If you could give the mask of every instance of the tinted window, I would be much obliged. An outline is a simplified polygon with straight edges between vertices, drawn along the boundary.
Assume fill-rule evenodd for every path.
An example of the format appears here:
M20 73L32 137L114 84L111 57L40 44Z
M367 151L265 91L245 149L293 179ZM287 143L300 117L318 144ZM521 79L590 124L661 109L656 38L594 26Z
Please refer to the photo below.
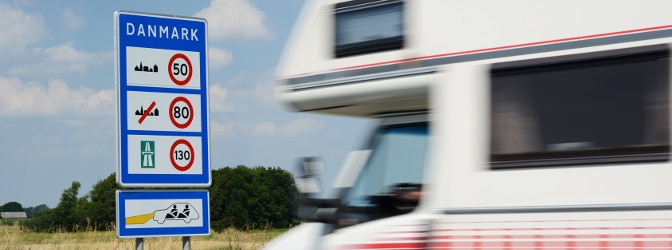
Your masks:
M403 24L403 1L360 1L347 2L336 5L335 14L335 53L336 57L341 57L375 52L398 49L403 46L404 25Z
M667 160L669 139L668 128L668 52L664 50L639 53L612 52L610 56L601 55L597 59L585 54L582 59L565 61L560 58L529 66L493 69L491 87L491 158L494 168L595 164L622 162L657 161Z

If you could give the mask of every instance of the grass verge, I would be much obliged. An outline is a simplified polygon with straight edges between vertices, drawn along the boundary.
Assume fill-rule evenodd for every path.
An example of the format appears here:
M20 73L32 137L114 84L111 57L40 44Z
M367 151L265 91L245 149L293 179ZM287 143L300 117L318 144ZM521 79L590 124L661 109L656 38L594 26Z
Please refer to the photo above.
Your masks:
M122 239L118 238L115 231L90 231L70 233L66 232L50 233L41 233L24 231L17 225L13 226L0 226L0 249L7 250L22 250L26 249L35 250L58 249L88 249L135 249L135 238L126 238ZM246 232L233 229L229 229L222 232L211 231L211 235L207 236L194 236L190 237L191 249L238 249L242 250L253 249L258 249L262 247L271 240L287 230L254 230ZM163 237L159 238L145 238L143 243L145 249L182 249L182 237Z

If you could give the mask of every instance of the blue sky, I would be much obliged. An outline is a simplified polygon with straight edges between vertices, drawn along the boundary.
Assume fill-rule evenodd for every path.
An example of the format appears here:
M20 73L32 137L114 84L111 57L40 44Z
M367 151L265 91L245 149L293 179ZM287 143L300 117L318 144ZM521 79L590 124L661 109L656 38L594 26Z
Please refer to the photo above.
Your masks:
M45 204L55 208L63 191L74 181L81 182L80 196L89 192L94 184L115 171L116 115L117 100L115 92L113 13L119 10L201 17L208 21L211 167L215 169L227 166L276 166L295 171L298 156L321 156L327 168L325 182L329 183L345 159L348 151L360 147L372 124L370 120L292 112L274 100L274 74L285 43L304 0L242 0L174 1L147 0L93 1L77 0L67 1L26 0L0 1L0 170L0 205L14 200L27 207Z

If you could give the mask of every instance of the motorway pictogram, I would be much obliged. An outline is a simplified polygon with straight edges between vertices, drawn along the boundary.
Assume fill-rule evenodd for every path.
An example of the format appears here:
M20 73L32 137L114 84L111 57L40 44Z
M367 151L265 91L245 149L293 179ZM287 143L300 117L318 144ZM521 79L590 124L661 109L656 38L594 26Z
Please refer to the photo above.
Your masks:
M140 146L141 163L140 166L142 168L155 168L155 164L156 160L155 155L155 141L146 140L142 140Z

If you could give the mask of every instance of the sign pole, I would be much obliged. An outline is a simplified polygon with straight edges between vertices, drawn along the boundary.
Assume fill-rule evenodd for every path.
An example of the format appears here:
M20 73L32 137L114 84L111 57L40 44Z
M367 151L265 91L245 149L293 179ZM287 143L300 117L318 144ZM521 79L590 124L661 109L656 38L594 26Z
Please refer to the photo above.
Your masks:
M188 236L183 236L182 239L183 250L190 250L190 237Z
M144 248L144 239L142 238L136 238L135 243L136 248L134 249L139 250L143 250Z

